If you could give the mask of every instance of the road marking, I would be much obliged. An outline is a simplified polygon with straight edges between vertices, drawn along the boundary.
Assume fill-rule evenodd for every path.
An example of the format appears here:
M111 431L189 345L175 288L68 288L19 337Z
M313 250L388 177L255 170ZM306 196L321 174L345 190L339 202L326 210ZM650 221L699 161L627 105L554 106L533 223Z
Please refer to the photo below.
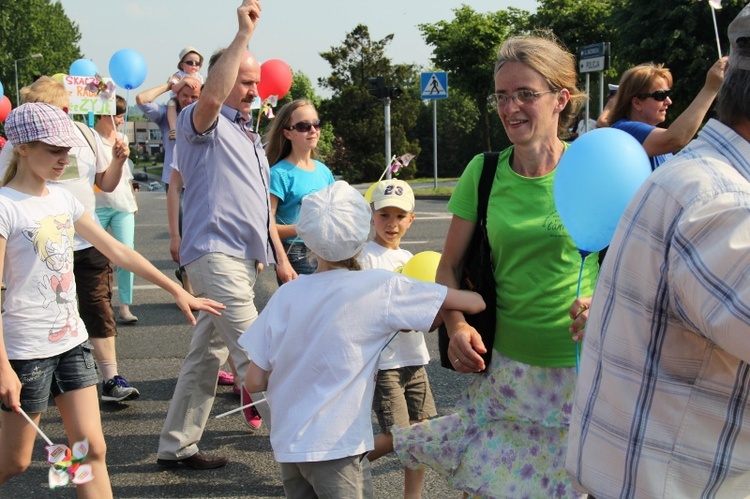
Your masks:
M442 220L451 219L453 215L449 213L441 212L416 212L415 217L415 221L424 220Z

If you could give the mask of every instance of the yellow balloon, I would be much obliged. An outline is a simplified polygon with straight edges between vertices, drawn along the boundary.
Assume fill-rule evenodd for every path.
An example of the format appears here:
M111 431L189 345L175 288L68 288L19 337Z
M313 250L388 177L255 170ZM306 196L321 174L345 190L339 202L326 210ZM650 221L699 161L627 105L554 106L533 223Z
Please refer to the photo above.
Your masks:
M368 203L372 202L371 201L372 194L374 190L378 183L379 182L376 182L371 185L368 189L364 195L365 198Z
M62 73L58 73L53 75L50 77L61 84L64 84L64 79L66 75L67 74Z
M423 251L413 256L403 267L402 274L420 280L427 282L435 282L437 268L441 257L440 253L433 251Z

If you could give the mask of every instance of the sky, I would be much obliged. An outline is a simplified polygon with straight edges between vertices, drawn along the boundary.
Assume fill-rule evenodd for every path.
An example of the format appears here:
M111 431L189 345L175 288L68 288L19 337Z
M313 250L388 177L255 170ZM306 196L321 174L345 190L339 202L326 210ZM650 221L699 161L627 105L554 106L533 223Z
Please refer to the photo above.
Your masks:
M300 71L307 75L317 89L317 79L330 74L330 66L319 54L341 45L346 35L359 24L367 24L372 40L379 40L390 34L395 35L385 54L395 63L414 63L430 68L431 49L425 44L417 25L454 19L453 10L463 3L482 13L504 9L510 6L533 12L537 7L537 0L384 0L372 1L350 0L265 0L260 20L249 46L261 63L270 59L280 59L288 63L295 72ZM109 76L109 60L116 51L126 48L137 51L146 59L147 75L143 85L129 92L129 103L134 104L136 94L164 83L177 69L180 49L189 45L195 47L206 59L217 49L229 45L237 30L237 9L241 0L123 0L103 3L80 0L59 0L68 17L78 25L81 35L80 48L84 57L93 60L102 76ZM205 65L201 71L205 77L208 69ZM326 96L325 92L318 88L319 95Z

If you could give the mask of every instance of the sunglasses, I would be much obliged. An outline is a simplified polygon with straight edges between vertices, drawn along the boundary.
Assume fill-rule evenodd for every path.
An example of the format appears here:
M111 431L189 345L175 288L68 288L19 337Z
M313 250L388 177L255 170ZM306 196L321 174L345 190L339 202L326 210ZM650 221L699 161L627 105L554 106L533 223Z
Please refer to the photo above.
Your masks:
M294 125L289 126L284 129L289 130L295 130L300 133L306 133L310 132L313 127L317 131L321 130L321 120L317 120L311 123L309 122L299 122Z
M196 66L200 67L201 65L202 64L198 61L188 60L187 61L183 61L184 64L191 66Z
M663 102L664 101L671 96L671 89L669 90L657 90L652 93L648 94L638 94L636 97L643 99L649 98L649 97L659 102Z

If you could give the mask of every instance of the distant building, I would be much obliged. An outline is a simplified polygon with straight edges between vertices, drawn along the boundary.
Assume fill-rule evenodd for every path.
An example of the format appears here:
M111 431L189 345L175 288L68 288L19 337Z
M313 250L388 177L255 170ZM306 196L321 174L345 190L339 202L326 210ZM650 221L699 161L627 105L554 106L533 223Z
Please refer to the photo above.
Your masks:
M134 147L138 154L144 154L147 150L149 157L159 156L163 157L164 152L161 132L159 128L155 123L148 121L128 121L126 133L130 142Z

